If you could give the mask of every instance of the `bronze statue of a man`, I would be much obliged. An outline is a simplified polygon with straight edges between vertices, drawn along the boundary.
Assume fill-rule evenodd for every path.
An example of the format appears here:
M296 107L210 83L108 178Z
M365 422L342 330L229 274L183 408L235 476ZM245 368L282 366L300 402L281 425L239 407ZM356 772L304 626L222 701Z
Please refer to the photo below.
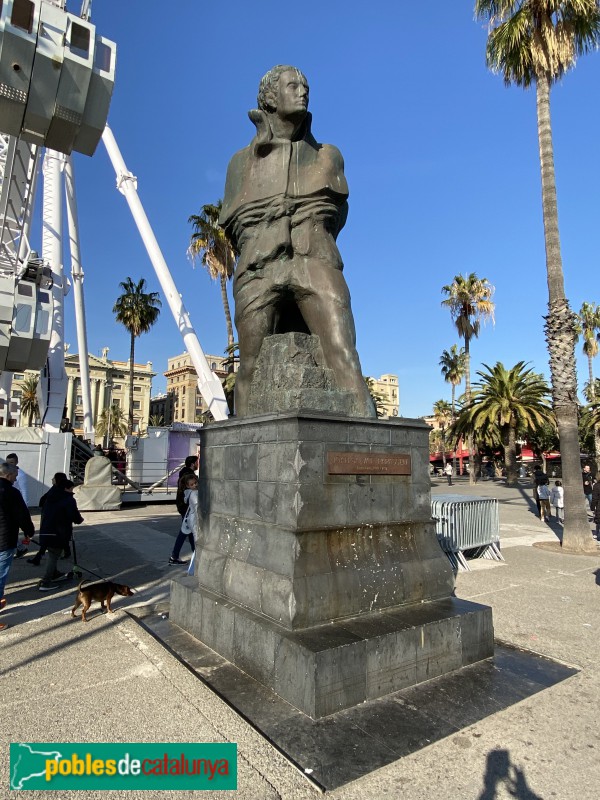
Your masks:
M311 132L311 116L308 110L309 88L305 77L295 66L279 65L270 70L260 81L257 109L248 113L258 132L250 145L234 155L229 165L220 223L236 246L240 254L234 278L235 322L238 334L240 361L235 390L237 417L246 416L250 388L257 358L264 338L271 334L298 331L319 336L326 366L333 371L337 388L350 391L354 397L355 417L376 417L373 404L362 374L356 347L356 338L348 288L342 273L343 264L335 241L346 220L348 189L343 170L343 158L335 146L317 143Z

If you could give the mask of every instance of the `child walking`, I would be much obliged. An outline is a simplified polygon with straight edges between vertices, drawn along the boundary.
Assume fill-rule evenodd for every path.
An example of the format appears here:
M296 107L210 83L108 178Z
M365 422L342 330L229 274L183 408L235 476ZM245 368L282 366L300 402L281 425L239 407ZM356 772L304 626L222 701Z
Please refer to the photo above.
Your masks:
M554 487L552 489L550 495L550 504L555 507L556 519L559 523L564 523L564 492L561 481L557 480Z
M173 550L169 559L169 565L180 565L188 563L179 558L180 551L187 537L189 541L192 553L195 549L194 533L196 529L197 519L198 497L198 480L195 474L185 474L180 480L183 489L184 501L187 505L188 509L182 521L181 527L175 542Z

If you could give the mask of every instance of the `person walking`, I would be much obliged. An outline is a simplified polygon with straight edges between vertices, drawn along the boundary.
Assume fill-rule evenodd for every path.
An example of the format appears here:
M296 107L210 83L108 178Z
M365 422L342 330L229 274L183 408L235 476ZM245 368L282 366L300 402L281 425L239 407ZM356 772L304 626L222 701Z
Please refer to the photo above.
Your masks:
M546 478L545 482L538 486L538 496L540 504L540 518L542 522L550 521L551 517L550 500L550 491L548 478Z
M538 492L539 487L547 482L547 477L540 465L537 465L534 470L533 480L534 482L534 487L533 494L537 509L538 516L541 516L541 507L540 500Z
M184 517L169 560L169 565L182 565L188 563L179 558L180 552L186 538L189 540L192 551L195 551L195 539L194 534L196 529L197 519L198 497L198 480L195 474L184 475L180 482L182 484L184 493L184 501L187 507L187 510Z
M593 490L594 480L591 470L590 466L586 465L583 469L582 475L583 491L587 502L589 507L591 508L591 502Z
M38 591L50 591L60 587L57 581L64 581L72 577L72 573L60 573L57 569L58 560L72 538L73 524L80 524L84 521L78 509L73 493L74 483L68 480L52 487L47 494L43 509L40 530L40 544L48 549L48 561L44 576L38 587Z
M180 479L186 475L191 474L195 475L198 468L199 461L197 455L191 455L185 458L184 466L179 472L179 477Z
M64 488L65 483L69 480L67 475L62 472L56 472L52 479L52 486L50 490L40 497L38 505L42 510L42 516L43 514L43 508L49 496L52 497L51 492L53 487L58 485ZM38 552L31 558L27 559L27 562L35 566L40 566L42 557L46 554L47 549L46 545L40 545ZM71 555L69 544L64 548L63 557L68 559Z
M600 542L600 481L597 481L593 488L590 505L591 509L594 513L595 531L596 540L597 538Z
M555 507L556 520L559 522L564 523L564 492L561 481L557 480L550 494L550 505Z
M451 486L452 484L453 469L452 464L449 460L444 469L444 474L446 475L448 483L448 486Z
M17 477L14 483L14 488L20 492L27 507L29 506L28 493L28 482L27 475L19 465L19 460L16 453L12 453L6 456L6 463L10 464L17 467Z
M19 460L16 453L7 454L5 461L9 464L15 466L17 470L17 477L13 485L21 494L27 507L29 506L28 495L28 486L27 477L24 471L18 466ZM14 558L21 558L28 552L29 540L26 536L23 541L17 544L17 551Z
M34 527L29 512L21 494L13 485L17 477L18 469L13 465L2 462L0 466L0 610L6 606L6 600L4 591L9 571L17 549L18 533L20 528L28 539L34 535ZM7 628L8 624L0 624L0 631Z
M198 467L198 457L192 455L187 457L186 457L184 466L182 468L179 472L178 488L176 495L176 507L183 520L188 509L188 505L184 497L186 488L184 477L191 476L197 477L195 471Z

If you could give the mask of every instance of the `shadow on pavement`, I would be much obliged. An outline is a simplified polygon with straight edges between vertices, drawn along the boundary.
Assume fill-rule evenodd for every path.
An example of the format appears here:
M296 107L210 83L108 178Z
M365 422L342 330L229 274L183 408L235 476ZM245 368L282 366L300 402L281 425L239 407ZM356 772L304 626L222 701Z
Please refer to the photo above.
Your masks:
M496 749L489 752L487 757L486 770L484 777L484 789L477 800L494 800L498 797L497 788L502 787L504 792L499 796L506 796L505 792L519 800L544 800L541 796L535 793L528 787L524 771L511 762L509 751L504 749Z

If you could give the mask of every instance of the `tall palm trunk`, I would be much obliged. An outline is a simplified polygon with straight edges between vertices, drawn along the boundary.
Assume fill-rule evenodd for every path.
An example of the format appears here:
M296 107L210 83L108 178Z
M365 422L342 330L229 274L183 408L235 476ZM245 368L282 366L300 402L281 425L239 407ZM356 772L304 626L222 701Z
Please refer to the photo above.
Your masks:
M517 451L516 448L516 432L515 423L505 425L502 431L502 438L504 453L504 461L506 472L506 486L512 486L517 485L518 481Z
M470 338L465 334L465 394L467 406L471 401L470 357ZM469 455L469 484L473 486L476 482L476 461L475 457L473 437L472 433L468 433L467 438L467 447Z
M451 385L451 396L452 418L452 423L454 423L456 418L455 409L455 399L456 387L453 382ZM455 443L453 449L453 472L454 476L458 476L457 469L457 463L456 450L459 443Z
M558 424L564 489L565 520L562 543L564 549L579 552L595 550L583 498L578 427L577 387L575 350L576 334L575 317L565 296L559 233L550 108L550 80L548 75L544 74L537 77L536 86L538 132L541 173L543 216L549 301L545 327L545 334L549 352L554 413Z
M132 332L130 335L131 339L130 344L130 359L129 382L129 401L128 422L129 434L132 435L134 426L133 403L134 367L135 336Z
M234 341L233 326L229 302L227 292L227 277L224 273L220 273L220 283L222 299L226 322L228 347L229 348L233 347Z
M442 455L443 467L445 471L446 465L446 445L445 426L441 424L440 428L441 432L442 446Z

